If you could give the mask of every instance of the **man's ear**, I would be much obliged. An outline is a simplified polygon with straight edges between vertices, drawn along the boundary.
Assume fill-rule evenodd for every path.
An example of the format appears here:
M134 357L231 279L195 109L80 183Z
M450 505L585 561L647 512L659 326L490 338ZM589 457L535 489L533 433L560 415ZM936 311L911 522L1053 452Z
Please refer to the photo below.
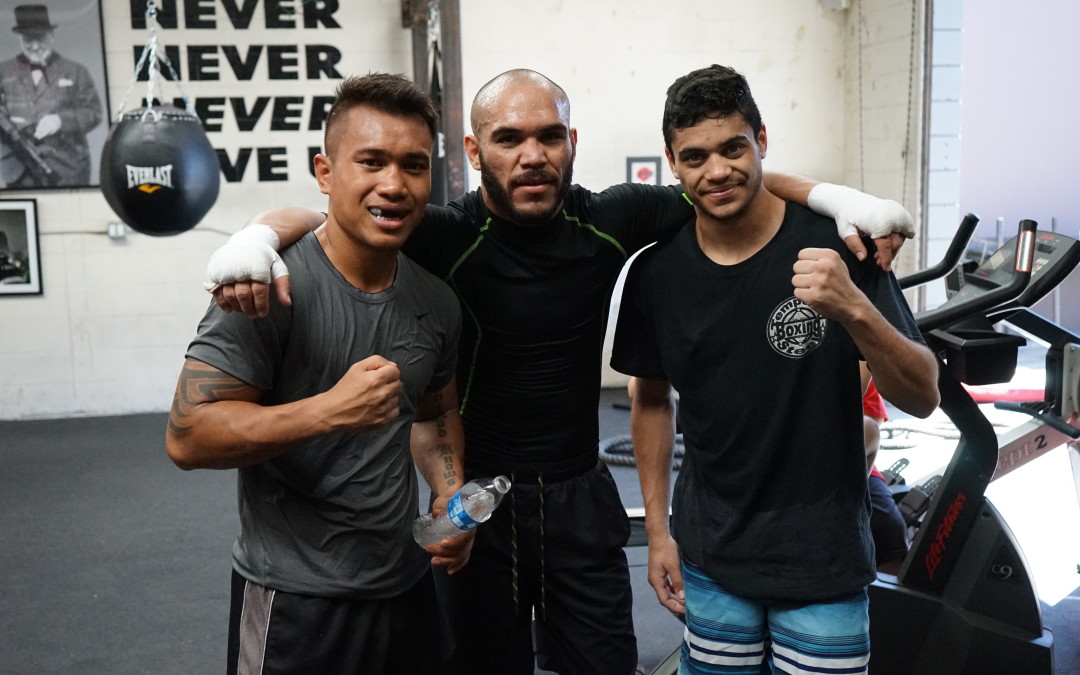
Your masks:
M332 169L332 164L330 159L327 155L319 153L313 157L314 172L322 194L330 194L330 189Z
M471 135L466 135L464 138L464 149L469 162L473 169L479 171L481 168L480 164L479 149L479 143L475 136Z
M762 124L760 132L758 134L759 155L762 160L766 157L767 145L767 136L765 124Z

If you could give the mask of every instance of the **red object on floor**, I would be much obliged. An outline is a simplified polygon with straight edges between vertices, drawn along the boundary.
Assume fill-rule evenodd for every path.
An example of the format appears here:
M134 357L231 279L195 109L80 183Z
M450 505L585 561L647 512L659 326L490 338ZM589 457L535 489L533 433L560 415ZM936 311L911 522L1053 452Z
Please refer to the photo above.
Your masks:
M977 403L991 403L997 401L1028 402L1040 401L1044 399L1045 393L1043 389L1018 388L1012 388L1007 385L965 385L965 388Z

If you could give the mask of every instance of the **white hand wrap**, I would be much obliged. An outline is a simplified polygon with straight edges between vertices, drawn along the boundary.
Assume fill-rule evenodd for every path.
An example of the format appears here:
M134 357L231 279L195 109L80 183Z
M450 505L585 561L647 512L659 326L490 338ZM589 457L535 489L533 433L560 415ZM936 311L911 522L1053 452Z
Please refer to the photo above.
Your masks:
M207 291L212 292L221 286L239 281L255 281L267 283L282 276L288 275L288 269L276 251L281 243L273 229L267 225L257 223L245 227L230 237L225 244L212 253L207 268L207 280L202 284Z
M808 206L818 213L832 217L836 220L839 233L842 238L862 232L873 238L885 237L895 232L906 238L911 238L915 235L912 216L901 204L892 200L881 199L846 186L824 183L820 183L811 189L808 198Z

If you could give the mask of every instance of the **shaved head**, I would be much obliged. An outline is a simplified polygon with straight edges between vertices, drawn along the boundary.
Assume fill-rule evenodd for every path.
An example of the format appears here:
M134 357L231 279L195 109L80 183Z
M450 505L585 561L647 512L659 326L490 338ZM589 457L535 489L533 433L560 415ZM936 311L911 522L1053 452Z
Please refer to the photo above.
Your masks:
M523 225L544 224L558 213L571 186L577 138L576 131L570 127L568 98L564 90L545 76L533 70L516 69L502 73L484 85L475 96L471 110L472 135L465 135L464 144L471 166L480 172L484 201L493 214L508 221Z
M570 105L567 95L561 87L539 72L527 69L514 69L500 74L482 86L474 98L470 114L472 133L478 137L483 127L491 122L501 102L523 90L542 90L548 93L561 118L569 125Z

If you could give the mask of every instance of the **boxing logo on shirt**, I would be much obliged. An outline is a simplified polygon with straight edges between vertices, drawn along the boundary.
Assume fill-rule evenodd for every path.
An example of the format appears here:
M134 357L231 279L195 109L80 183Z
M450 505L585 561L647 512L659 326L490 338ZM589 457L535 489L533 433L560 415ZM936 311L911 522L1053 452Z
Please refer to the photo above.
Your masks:
M767 327L768 339L774 350L788 358L801 358L818 347L824 341L828 320L800 300L793 296L780 303L772 312Z

